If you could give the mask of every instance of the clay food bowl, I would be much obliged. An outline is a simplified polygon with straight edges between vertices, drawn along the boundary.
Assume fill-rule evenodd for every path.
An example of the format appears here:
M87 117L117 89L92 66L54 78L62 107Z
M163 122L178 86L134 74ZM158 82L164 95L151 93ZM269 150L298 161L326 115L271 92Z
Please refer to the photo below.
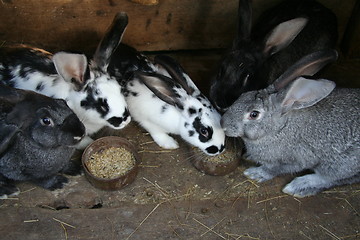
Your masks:
M234 171L239 165L241 159L242 149L242 143L234 139L229 139L232 141L227 141L226 148L224 152L215 156L211 156L207 155L197 148L192 147L190 152L191 156L190 155L190 160L193 166L198 170L208 175L217 176L221 176L226 175Z
M113 136L106 136L98 139L86 147L82 155L82 163L85 171L85 175L90 183L97 188L105 190L117 190L122 188L131 183L135 180L138 170L138 157L134 146L124 138Z

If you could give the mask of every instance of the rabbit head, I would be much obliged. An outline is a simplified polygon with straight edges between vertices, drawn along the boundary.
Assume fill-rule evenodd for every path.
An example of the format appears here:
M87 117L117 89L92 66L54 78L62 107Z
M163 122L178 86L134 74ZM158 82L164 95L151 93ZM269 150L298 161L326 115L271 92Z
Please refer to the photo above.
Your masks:
M127 14L123 13L118 13L115 17L112 24L107 31L99 45L89 65L85 56L81 54L76 54L61 52L54 54L53 59L54 64L58 73L62 76L64 80L72 84L74 88L77 92L75 97L77 106L70 106L83 114L79 114L84 122L90 121L96 119L96 124L100 127L92 127L88 130L88 134L94 133L102 126L107 126L116 129L121 129L129 123L131 118L123 95L121 87L114 77L109 76L107 70L110 60L113 53L119 45L128 22Z
M263 64L273 55L288 46L296 37L300 33L307 23L307 19L302 17L295 18L282 22L277 25L266 35L264 39L252 39L252 12L251 1L247 0L240 0L238 11L238 26L236 38L234 39L232 47L229 52L225 55L220 64L219 70L212 80L210 88L210 98L219 111L223 112L244 92L260 89L267 86L267 82L260 81L257 76L261 74Z
M12 126L14 130L1 133L1 139L8 139L1 142L2 150L10 143L12 138L2 135L13 136L17 132L21 132L28 140L39 146L46 148L55 148L61 146L72 146L78 143L83 137L85 133L85 128L79 119L67 105L65 101L61 99L53 99L34 92L16 89L1 85L0 90L1 111L3 116L3 126Z
M80 167L70 160L75 150L75 145L79 143L85 135L85 127L76 115L67 105L64 99L55 99L30 91L17 89L6 86L0 85L0 198L5 198L15 195L19 193L18 188L14 185L14 181L31 181L47 189L51 190L62 188L68 179L58 173L66 173L74 175L80 172Z
M224 150L225 140L225 135L220 125L220 115L212 106L208 99L203 95L178 63L173 59L164 55L160 55L155 57L154 61L157 68L157 73L137 73L138 78L161 100L158 107L164 108L163 115L158 118L168 118L173 119L173 124L179 124L171 127L175 132L169 131L169 133L179 134L183 139L192 145L198 147L208 155L215 155L220 153ZM165 108L175 107L170 111Z
M313 75L325 65L338 59L336 50L324 50L306 56L300 60L290 68L271 85L265 89L243 93L225 113L222 118L222 125L225 129L226 136L240 137L247 141L257 140L268 135L273 135L280 130L285 123L286 119L286 113L290 110L307 106L311 106L325 97L332 91L335 86L332 82L326 81L315 81L307 85L314 88L314 93L312 99L305 90L296 93L298 99L291 95L295 91L289 91L300 84L305 84L305 82L300 81L289 84L299 77ZM301 96L304 100L300 101Z

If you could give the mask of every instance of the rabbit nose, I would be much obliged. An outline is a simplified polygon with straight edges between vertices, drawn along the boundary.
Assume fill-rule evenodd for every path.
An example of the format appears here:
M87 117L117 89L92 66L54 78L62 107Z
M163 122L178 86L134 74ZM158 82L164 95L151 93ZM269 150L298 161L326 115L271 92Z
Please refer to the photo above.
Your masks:
M75 136L82 138L85 134L85 127L79 119L75 114L71 114L73 115L68 116L64 121L62 128L63 131L71 133Z

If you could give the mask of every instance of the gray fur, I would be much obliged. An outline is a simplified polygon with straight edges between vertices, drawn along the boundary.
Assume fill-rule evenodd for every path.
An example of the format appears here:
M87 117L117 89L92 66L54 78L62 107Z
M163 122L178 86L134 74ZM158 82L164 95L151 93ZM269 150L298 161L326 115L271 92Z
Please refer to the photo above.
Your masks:
M246 148L245 158L257 162L260 166L247 169L243 172L247 177L262 182L282 174L299 172L310 168L314 173L298 177L285 186L283 192L299 197L313 195L321 191L339 185L360 182L360 89L334 89L335 84L327 80L312 80L301 77L295 80L291 85L275 91L272 85L266 89L244 93L229 109L222 118L222 125L225 129L226 135L233 137L242 137ZM255 110L260 113L252 120L250 113Z
M74 145L78 143L85 135L85 128L73 111L69 108L64 100L50 98L34 92L10 88L6 86L0 85L0 199L19 193L13 182L14 181L31 181L47 189L53 190L61 187L68 181L67 178L57 174L60 173L75 174L80 172L80 165L76 165L70 159L75 150Z

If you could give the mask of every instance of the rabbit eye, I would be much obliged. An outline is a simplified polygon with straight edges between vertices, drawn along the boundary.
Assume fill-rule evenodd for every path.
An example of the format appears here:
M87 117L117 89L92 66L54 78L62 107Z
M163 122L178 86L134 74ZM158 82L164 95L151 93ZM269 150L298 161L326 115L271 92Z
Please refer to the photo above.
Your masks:
M249 118L249 119L254 120L258 119L260 115L260 112L255 110L251 112L250 111Z
M209 135L208 129L204 127L203 126L200 130L201 135L202 135L207 138Z
M40 121L43 126L53 126L54 124L51 118L45 117L40 120Z

